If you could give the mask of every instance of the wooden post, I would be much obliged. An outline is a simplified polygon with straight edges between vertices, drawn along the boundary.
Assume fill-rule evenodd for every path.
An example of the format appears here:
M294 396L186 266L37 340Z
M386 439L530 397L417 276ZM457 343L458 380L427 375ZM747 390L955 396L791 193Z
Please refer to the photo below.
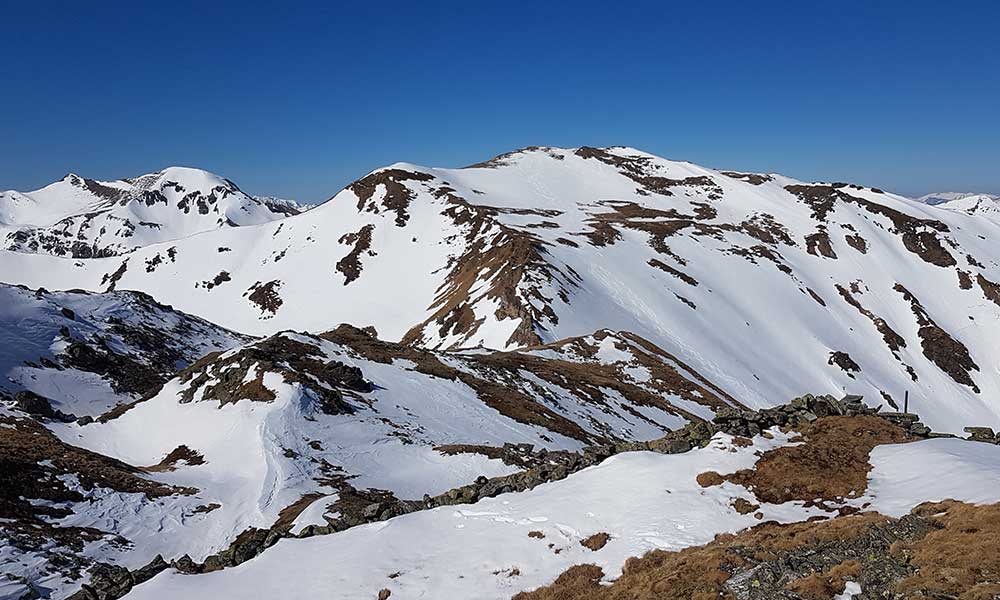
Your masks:
M907 389L904 393L904 413L908 413L908 391Z

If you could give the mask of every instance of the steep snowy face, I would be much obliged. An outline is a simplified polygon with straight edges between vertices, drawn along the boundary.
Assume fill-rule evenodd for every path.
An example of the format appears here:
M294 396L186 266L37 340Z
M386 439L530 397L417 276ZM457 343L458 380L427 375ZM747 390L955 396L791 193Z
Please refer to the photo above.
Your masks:
M14 405L23 411L45 419L70 420L80 417L95 417L118 405L149 396L177 371L208 352L231 348L247 342L248 338L160 304L141 292L116 292L97 294L80 291L50 292L0 284L0 392L11 397Z
M70 174L60 181L33 192L0 192L0 230L4 248L15 251L81 258L118 255L149 244L180 238L217 228L265 223L301 212L302 207L295 202L273 198L257 198L246 195L233 182L203 170L180 167L172 167L159 172L116 181L98 181Z
M804 183L777 175L719 171L653 156L631 148L529 148L462 169L432 169L401 163L372 172L312 211L274 223L221 230L142 249L126 257L75 262L8 252L0 254L0 264L10 280L51 288L138 289L232 329L263 336L285 329L324 331L342 322L377 328L379 337L419 347L513 349L584 335L603 328L635 333L678 358L728 394L751 406L768 406L809 391L862 393L869 402L900 406L905 392L935 430L960 431L964 425L1000 422L1000 382L993 374L1000 362L1000 349L991 341L1000 337L1000 221L977 214L926 205L876 189L843 183Z

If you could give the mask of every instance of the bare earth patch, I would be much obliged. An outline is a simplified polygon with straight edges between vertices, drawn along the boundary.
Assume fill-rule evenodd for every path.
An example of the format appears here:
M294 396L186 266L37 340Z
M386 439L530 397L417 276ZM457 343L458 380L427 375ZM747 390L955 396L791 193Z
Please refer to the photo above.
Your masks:
M904 430L878 417L860 416L851 418L827 417L819 419L802 430L802 445L781 447L764 453L753 469L746 469L721 478L748 488L762 501L776 504L796 500L804 501L809 504L819 501L834 501L862 494L867 486L867 475L871 468L868 460L871 450L877 445L903 442L909 439ZM698 476L701 485L703 475L707 480L717 480L706 472Z
M897 544L892 547L893 554L907 557L917 570L914 574L896 585L896 591L910 596L922 593L931 597L958 598L965 600L985 600L1000 597L1000 555L996 548L996 540L1000 538L1000 504L978 506L952 501L922 505L913 512L925 515L933 523L941 528L914 542Z
M145 472L168 472L176 470L178 463L182 462L187 465L192 466L204 464L205 462L203 455L187 446L182 444L166 455L160 462L155 465L143 468Z
M597 551L601 549L610 541L611 537L610 535L604 532L599 532L580 541L580 545L593 551Z

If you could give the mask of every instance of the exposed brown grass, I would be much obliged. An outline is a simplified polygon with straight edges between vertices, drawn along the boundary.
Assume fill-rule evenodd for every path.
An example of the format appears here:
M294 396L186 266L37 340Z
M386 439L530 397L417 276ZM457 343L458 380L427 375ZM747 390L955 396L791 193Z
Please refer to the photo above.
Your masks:
M784 588L793 592L805 600L828 600L839 594L843 593L846 587L846 582L860 573L860 563L854 559L842 563L825 572L812 574L788 583Z
M996 552L996 540L1000 534L1000 504L978 506L952 501L920 505L911 516L898 521L872 512L827 520L781 525L771 521L735 534L722 534L707 545L671 552L657 550L627 561L621 577L609 585L602 585L603 571L595 565L573 565L550 585L514 596L514 600L629 600L734 599L733 590L726 585L732 576L764 564L777 565L793 579L771 581L753 597L785 597L786 592L807 600L827 600L844 591L847 580L868 581L864 590L872 597L951 598L962 600L984 600L1000 598L1000 553ZM841 561L812 572L797 566L825 548L842 548ZM884 559L889 556L897 566L895 581L884 579ZM873 540L899 540L880 551L869 545Z
M732 600L733 596L724 586L735 569L747 564L748 559L736 550L754 549L763 561L797 549L835 539L840 540L857 538L870 528L888 521L886 517L871 513L842 517L828 521L781 525L771 522L762 524L737 534L721 535L707 545L674 552L655 550L640 558L630 558L624 566L622 576L610 585L599 584L605 573L596 565L576 565L567 570L550 585L514 596L514 600L709 600Z
M611 537L610 535L604 532L599 532L588 537L580 541L580 545L592 551L597 551L601 549L610 541Z
M785 446L764 453L753 469L748 469L724 476L724 479L748 488L762 501L775 504L796 500L811 502L818 500L832 501L863 493L867 486L867 475L871 467L868 461L870 452L876 445L903 442L909 440L905 431L883 419L871 416L853 417L827 417L819 419L802 430L802 444L797 446ZM698 483L716 481L710 472L699 475Z
M942 528L910 544L899 544L893 547L893 554L905 555L917 569L916 573L896 585L896 591L909 596L920 593L934 597L959 598L963 600L986 600L1000 597L1000 554L997 550L997 541L1000 537L1000 504L978 506L952 501L922 505L913 512L925 515Z
M901 284L897 283L894 287L911 305L911 309L919 326L918 333L924 355L955 381L969 386L978 394L980 390L971 375L972 371L980 371L980 367L975 363L967 347L936 323L930 316L917 297Z
M303 495L295 502L287 506L280 511L276 522L272 525L272 529L277 529L291 527L300 514L313 503L324 497L321 493L312 492Z
M740 448L744 448L753 445L753 441L749 438L744 437L740 436L735 436L732 440L733 446Z
M722 484L726 480L723 476L714 471L708 471L700 474L696 477L697 483L702 487L710 487Z
M364 226L357 232L345 234L339 239L339 243L353 246L351 251L336 264L336 269L345 275L344 285L348 285L359 277L363 267L360 259L363 252L374 256L374 252L370 250L372 237L372 233L375 229L374 225L369 224Z
M154 465L142 469L147 472L168 472L176 470L177 464L182 461L191 466L204 464L205 462L203 455L183 444L177 447L165 456L160 462Z
M266 283L257 282L247 290L244 294L249 301L257 305L263 313L269 313L272 317L284 302L278 293L281 284L281 280L273 280Z
M730 503L739 514L748 514L758 510L760 506L749 501L743 498L736 498Z

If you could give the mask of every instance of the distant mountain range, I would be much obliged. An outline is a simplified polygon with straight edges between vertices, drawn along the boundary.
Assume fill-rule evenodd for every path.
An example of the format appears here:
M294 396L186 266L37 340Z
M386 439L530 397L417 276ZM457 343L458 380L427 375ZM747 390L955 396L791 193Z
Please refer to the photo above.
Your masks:
M24 229L7 237L14 250L0 254L0 265L7 281L51 289L137 290L226 328L250 335L270 335L288 328L319 333L343 323L374 328L380 338L435 350L474 347L509 349L548 343L606 328L636 333L672 354L744 404L760 407L809 390L857 390L874 402L898 404L906 391L934 427L959 431L967 420L998 419L1000 383L988 373L1000 360L1000 350L990 341L1000 334L1000 271L995 242L998 225L980 201L967 196L933 207L875 189L844 183L804 183L780 175L718 171L625 148L529 148L461 169L436 169L401 163L373 171L313 210L289 217L240 192L236 184L200 171L173 169L113 186L71 177L34 197L29 211L21 204L4 210L22 221L60 213L72 201L57 200L60 189L92 219L112 219L121 211L151 211L162 227L82 229L85 240L58 237L66 255L84 256L74 246L116 256L69 261L40 242L52 236L53 224L20 242ZM942 339L948 344L947 357L935 348Z
M397 163L372 171L315 207L247 194L227 178L180 166L110 183L73 175L33 193L0 193L0 460L9 474L0 509L0 598L34 595L77 599L116 598L171 565L180 573L212 572L244 562L274 544L284 570L315 563L297 553L311 542L283 538L332 534L323 551L378 564L379 582L351 573L324 589L329 597L473 597L481 584L491 599L548 583L565 568L594 559L615 573L626 557L654 548L708 543L716 533L752 526L759 520L800 521L837 509L910 507L934 497L891 478L930 459L969 470L990 462L977 449L934 447L884 462L897 494L866 495L864 484L813 504L815 481L790 503L764 500L732 481L703 484L700 471L748 469L766 452L803 443L777 426L849 413L864 425L823 451L834 469L854 464L853 444L883 444L1000 424L1000 223L996 196L939 193L916 200L845 182L802 182L782 175L710 169L624 147L529 147L459 169ZM209 596L275 584L270 558L246 567L256 578L162 576L132 592L144 598ZM467 557L437 545L435 559L414 558L410 549L437 536L471 552ZM888 434L869 412L902 410L905 397L925 425L904 414ZM846 403L793 398L807 393L864 396ZM503 548L486 549L461 533L466 524L484 540L503 540ZM332 568L300 575L295 586L341 572ZM530 562L493 564L515 548ZM977 488L961 497L971 502L993 498ZM463 505L500 494L480 511ZM618 498L618 487L646 496ZM447 565L476 564L460 574Z
M987 199L995 201L1000 200L1000 196L982 193L964 192L939 192L925 195L915 199L919 202L931 205L938 205L951 202L958 201L970 198Z
M200 169L172 167L159 172L115 181L98 181L71 174L59 181L34 192L0 192L0 235L4 248L17 251L83 258L119 255L150 244L182 238L213 229L260 224L302 212L305 207L292 201L268 197L250 197L230 181Z

